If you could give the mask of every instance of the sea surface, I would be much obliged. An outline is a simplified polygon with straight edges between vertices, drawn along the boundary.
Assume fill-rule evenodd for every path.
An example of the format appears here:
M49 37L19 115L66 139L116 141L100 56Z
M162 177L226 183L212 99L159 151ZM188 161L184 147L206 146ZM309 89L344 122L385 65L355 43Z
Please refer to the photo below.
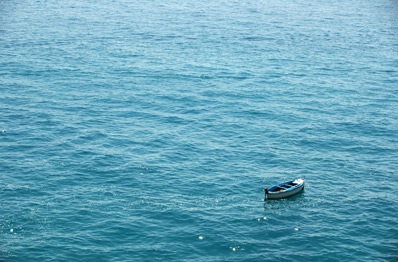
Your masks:
M394 0L311 1L243 0L198 1L74 0L0 0L0 261L398 261L398 2ZM306 187L303 193L284 200L264 201L263 187L299 177L306 178Z

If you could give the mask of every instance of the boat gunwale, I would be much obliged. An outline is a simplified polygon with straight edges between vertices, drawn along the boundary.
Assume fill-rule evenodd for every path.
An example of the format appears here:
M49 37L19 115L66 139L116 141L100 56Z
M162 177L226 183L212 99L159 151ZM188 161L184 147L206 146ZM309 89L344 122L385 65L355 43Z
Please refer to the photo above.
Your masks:
M267 190L265 199L279 199L291 196L295 194L300 192L304 187L305 183L304 179L299 178L294 180L293 180L281 183L277 185L273 186ZM281 191L275 192L270 191L275 189L280 188L287 185L292 185L291 187L287 188ZM294 185L291 184L295 181L299 179L303 180L302 181L301 183Z

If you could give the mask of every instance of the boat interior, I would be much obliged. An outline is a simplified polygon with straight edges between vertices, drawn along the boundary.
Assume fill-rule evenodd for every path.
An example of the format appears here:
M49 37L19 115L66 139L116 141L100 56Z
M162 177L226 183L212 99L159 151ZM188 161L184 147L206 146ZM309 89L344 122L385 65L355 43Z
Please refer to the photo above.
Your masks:
M293 182L288 182L279 186L275 186L269 189L270 192L280 192L286 189L288 189L293 186L295 186L298 184Z

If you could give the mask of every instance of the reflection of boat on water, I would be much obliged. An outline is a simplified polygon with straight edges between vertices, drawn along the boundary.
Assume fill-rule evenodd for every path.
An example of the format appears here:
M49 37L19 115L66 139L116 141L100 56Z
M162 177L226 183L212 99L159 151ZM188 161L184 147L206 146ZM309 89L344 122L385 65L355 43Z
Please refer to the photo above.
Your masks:
M299 178L297 179L279 184L268 189L267 187L264 188L265 198L265 200L270 199L279 199L288 197L294 195L298 193L302 190L304 189L304 183L305 183L304 179Z

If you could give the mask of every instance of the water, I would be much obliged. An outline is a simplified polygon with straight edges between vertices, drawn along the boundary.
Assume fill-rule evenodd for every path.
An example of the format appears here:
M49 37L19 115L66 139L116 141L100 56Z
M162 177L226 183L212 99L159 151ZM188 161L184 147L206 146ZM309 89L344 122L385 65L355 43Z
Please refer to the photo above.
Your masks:
M398 160L398 3L392 0L372 1L232 1L142 1L126 0L104 1L11 1L0 1L0 261L7 261L371 261L396 261L398 257L397 180ZM303 193L290 199L264 202L262 188L295 177L306 177L307 185Z

